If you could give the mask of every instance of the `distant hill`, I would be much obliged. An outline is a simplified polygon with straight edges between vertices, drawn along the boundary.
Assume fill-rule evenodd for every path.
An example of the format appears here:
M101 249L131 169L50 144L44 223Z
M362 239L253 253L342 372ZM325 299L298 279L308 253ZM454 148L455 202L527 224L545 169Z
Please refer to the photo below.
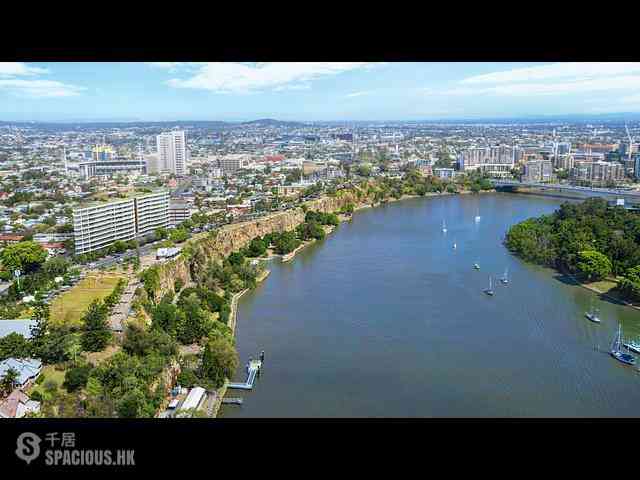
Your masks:
M273 119L258 119L250 121L243 122L239 122L243 125L251 125L270 126L274 127L285 126L293 126L304 125L304 122L288 121L284 121Z

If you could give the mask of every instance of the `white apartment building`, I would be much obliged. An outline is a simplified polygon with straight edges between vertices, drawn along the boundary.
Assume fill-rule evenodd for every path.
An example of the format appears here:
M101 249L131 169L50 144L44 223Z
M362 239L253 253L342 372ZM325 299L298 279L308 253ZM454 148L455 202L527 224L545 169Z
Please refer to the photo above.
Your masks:
M157 136L157 146L158 162L160 170L165 171L179 175L186 175L187 171L187 155L185 131L171 131L173 132L164 133Z
M146 164L146 170L147 174L151 174L160 173L163 169L160 160L159 156L156 152L156 154L150 154L144 155L144 159Z
M506 167L507 171L515 165L516 157L516 149L507 145L497 145L484 148L471 148L462 152L458 159L460 165L460 169L466 171L482 168L491 170L493 169L497 171L502 170Z
M168 226L169 218L168 209L169 211L169 197L170 195L168 191L164 191L134 198L136 217L136 236L140 237L153 232L158 228Z
M154 193L140 195L136 197L105 203L97 203L73 210L75 252L77 255L90 252L104 248L119 240L128 241L149 233L160 227L167 227L169 220L168 216L169 194L168 190Z
M551 160L535 160L525 163L524 168L523 181L532 182L550 182L553 178L553 168Z

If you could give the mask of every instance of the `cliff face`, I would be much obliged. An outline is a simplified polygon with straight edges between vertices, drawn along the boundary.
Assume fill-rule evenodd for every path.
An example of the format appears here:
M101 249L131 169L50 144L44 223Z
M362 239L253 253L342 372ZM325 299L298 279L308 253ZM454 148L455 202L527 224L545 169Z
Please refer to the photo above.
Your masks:
M157 266L158 280L158 288L154 291L156 301L160 300L165 293L173 291L173 286L176 279L180 278L185 285L194 281L199 269L203 268L210 262L214 260L221 260L230 254L248 245L253 238L275 232L281 232L293 230L299 225L304 222L305 214L302 208L296 208L292 210L272 214L262 218L246 222L224 226L214 234L210 233L204 233L195 236L187 242L183 249L183 254L174 260ZM305 203L308 209L328 213L337 211L349 203L358 204L354 196L349 192L341 192L342 196L322 198Z

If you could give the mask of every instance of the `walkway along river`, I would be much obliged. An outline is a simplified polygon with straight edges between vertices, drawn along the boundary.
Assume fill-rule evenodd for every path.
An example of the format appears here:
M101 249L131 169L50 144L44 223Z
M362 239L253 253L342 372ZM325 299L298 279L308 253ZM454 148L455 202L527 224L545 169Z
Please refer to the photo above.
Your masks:
M291 263L270 262L271 277L240 299L236 335L241 365L233 381L244 381L247 357L266 350L265 368L254 389L243 394L243 406L222 406L220 417L435 417L638 416L640 412L640 374L609 357L607 350L619 320L627 336L640 336L640 311L598 299L596 294L572 284L553 270L526 264L508 252L501 242L509 226L523 219L554 211L562 201L535 196L498 193L411 199L357 212L352 222L344 223L325 240L303 249ZM591 324L584 316L592 297L600 309L602 325ZM493 274L495 294L492 298L482 293ZM510 283L506 286L497 281L508 266ZM447 232L442 232L442 220L446 220Z

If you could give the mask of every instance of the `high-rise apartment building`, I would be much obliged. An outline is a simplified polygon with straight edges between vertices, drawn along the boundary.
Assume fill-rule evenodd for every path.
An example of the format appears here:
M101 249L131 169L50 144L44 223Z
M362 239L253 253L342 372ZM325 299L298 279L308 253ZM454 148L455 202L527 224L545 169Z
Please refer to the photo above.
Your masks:
M171 131L173 132L164 133L157 136L157 146L158 162L160 170L173 173L179 176L187 174L187 155L185 131Z
M142 194L129 198L106 203L97 202L74 210L73 214L75 253L80 254L86 253L104 248L119 240L126 241L141 237L160 227L167 227L169 223L168 209L169 205L169 191L160 191L155 193Z
M553 172L552 162L548 160L536 160L527 162L524 167L523 181L532 182L548 182L552 180Z
M615 162L607 162L597 161L593 162L581 161L576 161L574 167L571 172L571 177L574 181L583 182L587 182L593 185L603 186L610 183L615 183L623 179L625 175L624 168L622 164Z
M507 170L515 165L516 149L507 145L496 145L488 147L473 148L463 151L459 158L459 162L461 169L466 171L473 170L486 166L508 166ZM499 167L495 170L501 170Z

